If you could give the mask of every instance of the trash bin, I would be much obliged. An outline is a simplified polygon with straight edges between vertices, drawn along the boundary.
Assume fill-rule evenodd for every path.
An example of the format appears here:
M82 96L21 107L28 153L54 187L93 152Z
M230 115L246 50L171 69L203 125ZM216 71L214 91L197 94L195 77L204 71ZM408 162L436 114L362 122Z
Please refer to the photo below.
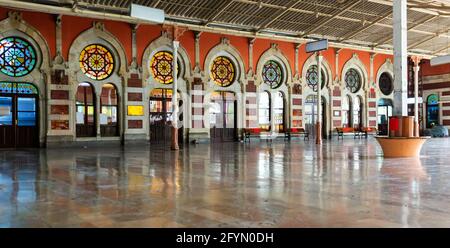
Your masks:
M396 116L393 116L389 117L389 137L397 137L399 134L400 128L400 118Z
M402 137L414 137L414 117L412 116L403 116L402 119Z

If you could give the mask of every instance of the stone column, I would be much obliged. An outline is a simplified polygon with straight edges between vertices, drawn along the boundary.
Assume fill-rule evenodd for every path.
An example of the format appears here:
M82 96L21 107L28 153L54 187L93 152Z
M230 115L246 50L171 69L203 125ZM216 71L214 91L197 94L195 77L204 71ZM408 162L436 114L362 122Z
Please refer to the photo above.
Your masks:
M249 74L253 75L254 74L253 61L253 54L255 38L249 38L248 42L249 56Z
M179 150L178 141L178 109L177 88L177 82L178 70L177 66L178 54L179 41L174 40L173 43L173 62L172 66L173 78L173 82L172 105L172 109L173 107L172 114L172 142L171 149L174 150Z
M101 126L100 122L101 106L101 87L99 92L94 92L95 102L95 119L97 138L101 137Z
M196 31L195 33L194 31L195 39L195 63L194 72L196 73L200 73L201 69L200 64L200 40L201 32Z
M417 56L412 57L414 64L414 134L417 138L418 137L420 136L419 129L419 124L418 105L419 96L418 89L418 83L420 66L419 65L421 58Z
M393 19L394 28L393 26L394 57L394 101L393 116L408 116L407 105L407 0L395 0L393 7Z
M318 72L317 91L317 112L316 139L316 144L322 144L322 129L321 124L322 118L322 105L321 107L322 102L321 95L321 82L322 78L321 77L321 68L322 56L320 52L318 52L317 55L317 68Z
M299 67L299 51L301 44L295 44L295 58L294 62L295 68L295 75L293 76L300 78Z

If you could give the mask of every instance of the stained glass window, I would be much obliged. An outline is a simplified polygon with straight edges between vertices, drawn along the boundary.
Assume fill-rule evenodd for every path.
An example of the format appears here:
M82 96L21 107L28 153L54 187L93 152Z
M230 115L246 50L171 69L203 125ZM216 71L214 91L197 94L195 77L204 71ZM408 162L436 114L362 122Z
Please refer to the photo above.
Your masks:
M354 69L350 69L346 72L345 77L346 87L350 92L355 93L359 91L361 87L361 77L359 73Z
M313 65L311 66L310 66L306 74L306 78L308 86L313 89L313 91L317 92L318 73L318 69L317 65ZM325 74L323 70L321 70L321 90L325 85L325 80L326 82Z
M8 37L0 40L0 71L5 74L12 77L19 77L24 76L31 72L34 68L36 64L36 53L34 49L30 43L21 38L17 37Z
M20 94L38 94L38 92L35 86L29 83L22 83L4 82L0 82L0 93Z
M435 126L435 125L439 125L439 98L437 94L432 94L427 97L427 113L426 124L427 128L431 128Z
M150 67L152 74L156 81L157 81L163 84L171 84L173 81L173 54L170 52L166 51L163 51L156 53L153 57L150 63ZM177 61L177 68L180 68L179 61ZM177 76L181 75L180 74L180 70L177 71Z
M220 86L225 87L230 86L233 82L235 78L235 68L232 62L228 58L223 56L220 56L215 59L214 59L213 63L211 67L211 76L215 83Z
M280 64L275 61L271 60L269 60L264 64L262 74L263 80L266 84L270 85L271 88L274 89L280 86L283 80L282 68L281 68Z
M109 50L105 47L101 45L97 44L93 44L88 46L83 49L80 55L80 65L81 69L86 76L92 79L97 80L103 80L107 78L112 74L114 67L114 61L113 56Z
M379 87L381 92L385 95L389 95L392 93L393 89L393 85L391 76L386 72L382 73L379 79Z
M439 99L438 95L436 94L432 94L428 96L427 100L427 104L432 105L438 105Z

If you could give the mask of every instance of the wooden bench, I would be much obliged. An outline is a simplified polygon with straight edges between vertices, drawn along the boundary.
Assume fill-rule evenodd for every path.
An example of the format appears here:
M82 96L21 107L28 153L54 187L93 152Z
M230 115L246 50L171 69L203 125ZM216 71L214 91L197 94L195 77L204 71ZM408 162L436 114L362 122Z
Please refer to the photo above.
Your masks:
M369 134L376 135L378 134L378 132L377 128L367 127L363 127L360 132L364 135L366 139L367 139L367 138Z
M303 128L291 128L285 131L285 140L291 140L292 137L299 137L303 136L304 138L304 140L309 140L309 132L305 131L305 129Z
M260 139L261 140L266 140L267 142L272 141L278 137L279 137L280 134L273 132L267 131L263 129L259 128L248 128L244 129L244 142L246 143L247 141L250 142L252 137L255 137Z
M344 135L344 134L348 133L352 133L354 136L354 138L359 137L361 137L361 132L357 129L350 127L337 127L336 129L338 137L338 140L340 136L342 140Z
M247 128L245 129L244 130L244 142L250 142L250 138L253 137L260 137L262 131L261 128Z

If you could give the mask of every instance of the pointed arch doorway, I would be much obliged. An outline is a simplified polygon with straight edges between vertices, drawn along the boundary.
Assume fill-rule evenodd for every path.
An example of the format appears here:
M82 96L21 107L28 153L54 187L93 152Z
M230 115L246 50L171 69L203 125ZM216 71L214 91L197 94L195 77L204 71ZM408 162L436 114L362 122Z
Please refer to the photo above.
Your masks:
M306 131L310 133L312 137L316 137L316 125L318 116L317 107L317 95L310 95L306 98L305 105L305 111L304 109L305 115L305 127ZM322 118L321 122L322 128L322 138L326 139L327 137L327 124L328 126L327 119L328 119L326 113L327 105L326 100L322 95L322 102L321 100L322 106L322 115L321 113Z
M169 89L161 88L156 88L151 91L150 96L149 108L150 110L149 116L150 120L150 140L151 144L157 144L162 145L171 144L171 134L172 122L174 119L172 113L172 102L173 90ZM178 140L179 144L183 144L184 136L183 132L184 128L180 123L183 123L183 102L181 99L180 94L181 93L177 92L178 103L179 110L179 115L176 119L178 122Z

